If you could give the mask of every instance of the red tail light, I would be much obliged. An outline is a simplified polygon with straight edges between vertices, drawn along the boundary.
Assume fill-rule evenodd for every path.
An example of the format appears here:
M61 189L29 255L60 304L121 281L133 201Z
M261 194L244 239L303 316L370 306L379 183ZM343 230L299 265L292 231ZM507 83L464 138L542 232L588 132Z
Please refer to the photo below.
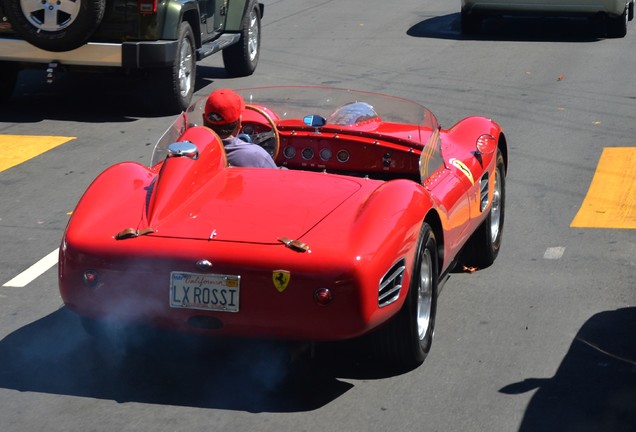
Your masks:
M157 0L137 0L138 10L140 14L144 15L155 14L157 11Z
M83 275L83 279L84 285L91 288L96 286L99 282L99 278L97 272L94 270L86 270Z
M328 288L318 288L314 293L314 300L318 305L325 306L329 304L332 300L333 296L331 292Z

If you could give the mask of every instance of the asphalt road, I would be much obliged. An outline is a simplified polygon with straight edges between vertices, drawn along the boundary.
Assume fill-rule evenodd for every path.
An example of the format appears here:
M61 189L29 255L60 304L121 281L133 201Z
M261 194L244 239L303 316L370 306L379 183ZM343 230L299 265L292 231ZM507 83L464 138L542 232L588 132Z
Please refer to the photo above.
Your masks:
M227 79L219 55L205 60L198 68L197 96L216 88L273 85L325 85L385 93L417 100L431 108L445 128L474 113L493 118L503 126L511 148L503 247L496 264L482 271L452 275L439 300L436 333L431 352L423 366L401 375L355 363L346 353L314 366L288 367L280 347L270 344L230 345L202 355L185 345L176 352L158 346L155 359L130 359L97 350L59 298L55 266L22 287L0 286L0 431L247 431L633 431L636 426L636 230L616 228L574 228L570 226L588 191L604 148L636 148L636 23L631 21L626 39L598 39L583 20L524 20L487 21L484 35L467 39L459 33L459 0L405 0L398 3L376 0L318 1L266 0L261 58L255 75L240 79ZM43 135L76 138L0 174L0 285L10 280L57 248L69 214L92 179L107 166L122 160L149 162L152 146L172 117L157 117L145 111L142 91L116 78L60 76L53 85L45 85L43 74L23 74L11 105L0 110L0 135ZM633 178L624 178L625 191L634 191Z

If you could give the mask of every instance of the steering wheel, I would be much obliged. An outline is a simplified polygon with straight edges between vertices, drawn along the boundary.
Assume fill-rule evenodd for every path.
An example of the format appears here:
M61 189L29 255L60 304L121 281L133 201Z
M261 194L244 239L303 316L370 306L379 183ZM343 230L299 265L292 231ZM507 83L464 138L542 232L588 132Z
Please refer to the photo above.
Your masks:
M248 135L252 143L254 143L260 146L266 150L275 161L280 149L280 137L275 123L271 116L262 109L255 106L246 104L246 109L253 111L261 115L267 122L270 129L263 132L258 132L250 127L248 127L244 124L242 125L240 133L243 134ZM248 120L244 123L250 123Z

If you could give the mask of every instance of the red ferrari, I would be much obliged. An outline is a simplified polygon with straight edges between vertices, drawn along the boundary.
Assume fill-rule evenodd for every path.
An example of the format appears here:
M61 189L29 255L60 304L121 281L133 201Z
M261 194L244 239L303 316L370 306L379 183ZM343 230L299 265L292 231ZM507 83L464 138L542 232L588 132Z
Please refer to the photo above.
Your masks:
M228 167L222 140L210 129L201 125L205 99L199 100L177 118L157 143L149 167L133 161L116 164L99 175L81 198L67 226L60 249L59 286L64 303L79 315L88 332L113 324L126 328L140 326L213 336L263 338L292 341L342 341L368 335L379 354L401 366L417 366L429 353L434 331L437 297L443 283L457 266L481 268L491 265L499 253L503 226L508 148L500 125L483 117L468 117L447 130L440 127L434 115L422 105L404 99L370 93L320 87L271 87L237 90L248 106L242 117L242 135L270 152L280 169Z

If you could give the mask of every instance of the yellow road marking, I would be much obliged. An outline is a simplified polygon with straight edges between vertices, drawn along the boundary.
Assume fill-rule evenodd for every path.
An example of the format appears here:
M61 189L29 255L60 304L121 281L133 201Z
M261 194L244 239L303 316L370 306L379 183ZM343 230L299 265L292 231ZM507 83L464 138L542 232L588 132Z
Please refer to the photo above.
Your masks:
M0 135L0 148L3 152L0 156L0 172L13 167L49 150L76 138L74 137L52 136L36 136L14 135Z
M578 212L570 226L577 228L605 228L636 229L636 147L624 147L620 148L604 148L591 184L587 194Z

